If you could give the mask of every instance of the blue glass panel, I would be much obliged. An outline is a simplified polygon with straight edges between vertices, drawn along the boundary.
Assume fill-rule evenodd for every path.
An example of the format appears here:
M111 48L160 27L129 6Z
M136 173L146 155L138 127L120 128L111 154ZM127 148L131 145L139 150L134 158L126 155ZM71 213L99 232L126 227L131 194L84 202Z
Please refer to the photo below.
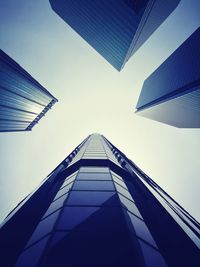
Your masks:
M67 205L96 205L100 206L100 205L105 204L106 201L107 203L107 205L113 205L113 202L111 198L116 195L115 192L111 192L93 191L72 191L67 201ZM108 201L111 200L111 202Z
M80 170L80 172L87 172L87 173L89 172L96 173L94 172L101 173L99 172L104 173L108 173L109 172L109 168L105 167L81 167Z
M129 200L125 197L120 194L119 193L119 197L121 201L123 207L127 208L127 209L140 218L142 218L142 217L139 211L136 206L133 202Z
M65 237L69 232L63 231L59 231L61 232L56 232L51 240L51 244L50 245L51 247L55 245Z
M77 177L77 180L111 180L111 175L107 173L79 173Z
M64 203L64 202L66 199L68 195L69 194L66 194L64 195L56 200L57 201L52 202L52 203L49 207L45 214L44 214L43 218L47 217L48 215L54 212L58 209L62 207Z
M50 237L47 237L41 240L41 241L37 243L33 246L25 250L18 259L16 264L13 266L18 267L36 267L39 260L44 250L46 245L49 238Z
M76 175L75 175L71 177L66 179L61 187L62 188L67 185L74 181L76 177Z
M114 181L116 182L123 187L128 190L128 189L125 183L120 179L116 176L114 175L112 175Z
M131 220L133 226L137 236L143 239L152 245L156 247L157 247L155 242L152 236L144 222L144 221L141 220L132 214L128 212L127 213L128 215Z
M59 222L57 226L57 229L66 230L70 230L74 228L76 226L84 221L96 211L100 208L98 207L65 207L61 215Z
M147 267L153 267L157 266L162 267L167 267L167 265L164 260L160 253L156 250L149 246L145 243L141 241L139 241L144 257L146 264Z
M44 236L51 232L53 228L58 216L60 212L60 210L59 210L46 218L39 223L30 239L26 246L27 247L33 243L40 239Z
M76 181L73 186L73 190L97 190L95 191L100 190L107 191L111 190L114 191L115 189L112 181Z
M115 184L116 188L118 192L122 194L132 201L133 201L133 199L129 192L127 190L120 186L116 183Z
M71 183L66 186L61 188L61 191L60 189L54 199L55 200L62 196L63 195L67 193L68 193L71 188L73 184L73 182Z

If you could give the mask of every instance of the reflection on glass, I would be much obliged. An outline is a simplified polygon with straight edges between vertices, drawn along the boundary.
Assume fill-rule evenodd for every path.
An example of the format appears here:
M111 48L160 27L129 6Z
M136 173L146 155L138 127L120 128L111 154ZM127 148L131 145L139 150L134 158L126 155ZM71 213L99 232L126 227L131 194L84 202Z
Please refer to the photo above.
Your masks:
M114 191L115 189L112 181L76 181L73 186L73 190L103 190L107 191L111 190Z
M156 250L149 246L145 243L139 240L144 257L146 264L147 267L153 267L157 266L162 267L167 267L167 265L164 260L160 253Z
M108 173L79 173L77 177L77 180L111 180L111 175Z
M62 188L61 187L61 191L60 189L54 199L55 200L62 196L63 195L67 193L68 193L68 192L71 188L73 184L73 182L70 183L70 184Z
M105 167L81 167L80 170L80 172L90 172L94 173L95 172L100 173L98 172L103 173L108 173L109 172L109 168Z
M142 218L142 217L139 211L136 206L133 202L129 200L125 197L120 194L119 193L119 197L121 201L123 207L127 208L128 210L140 218Z
M96 211L100 208L98 207L65 207L61 215L59 222L57 226L57 229L64 230L70 230L74 228L76 226L84 221Z
M144 221L141 220L129 212L127 212L128 215L131 220L132 224L137 236L143 239L152 245L156 247L157 247L155 242L152 236L144 222Z
M25 250L18 259L17 263L13 266L18 267L26 266L31 267L36 267L39 260L44 250L49 237L46 237L37 243L33 246Z
M98 205L98 206L103 204L115 195L115 192L111 192L95 191L72 191L68 198L67 203L67 205ZM110 203L107 204L110 205ZM113 206L113 203L112 204Z
M44 214L43 218L47 217L47 216L63 206L64 202L66 199L68 195L69 194L66 194L64 195L56 200L57 201L52 202L52 203L49 207L45 214Z
M38 240L47 234L51 232L54 226L55 222L57 219L58 215L60 211L61 210L59 210L46 218L39 223L30 239L26 247Z

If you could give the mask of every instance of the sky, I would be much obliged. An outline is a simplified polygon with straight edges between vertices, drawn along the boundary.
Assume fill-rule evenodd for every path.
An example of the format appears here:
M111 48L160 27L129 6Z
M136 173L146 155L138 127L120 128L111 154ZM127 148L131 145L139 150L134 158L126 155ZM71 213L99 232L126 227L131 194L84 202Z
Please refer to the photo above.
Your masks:
M182 0L177 8L129 61L120 73L107 62L62 20L51 8L48 0L0 0L0 48L15 60L56 97L59 101L34 128L31 132L0 133L0 221L29 193L85 138L92 133L101 133L132 160L198 220L200 220L200 212L199 208L200 198L199 190L200 186L199 170L200 166L200 129L180 129L138 116L134 113L136 104L144 81L163 61L200 26L200 0Z

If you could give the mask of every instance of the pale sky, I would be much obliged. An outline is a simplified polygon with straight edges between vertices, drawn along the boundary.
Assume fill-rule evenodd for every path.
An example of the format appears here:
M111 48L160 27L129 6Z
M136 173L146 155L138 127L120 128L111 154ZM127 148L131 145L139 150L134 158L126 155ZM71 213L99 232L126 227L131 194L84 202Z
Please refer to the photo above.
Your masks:
M197 219L200 220L200 212L199 208L200 198L199 192L200 184L199 172L200 166L200 129L179 129L144 118L134 114L136 104L144 80L196 29L200 26L200 0L183 0L178 7L137 53L128 62L122 72L118 72L52 11L48 0L0 0L0 48L13 58L54 95L59 101L33 129L32 132L12 133L0 133L0 222L15 205L29 193L87 136L92 133L97 132L102 134L121 150Z

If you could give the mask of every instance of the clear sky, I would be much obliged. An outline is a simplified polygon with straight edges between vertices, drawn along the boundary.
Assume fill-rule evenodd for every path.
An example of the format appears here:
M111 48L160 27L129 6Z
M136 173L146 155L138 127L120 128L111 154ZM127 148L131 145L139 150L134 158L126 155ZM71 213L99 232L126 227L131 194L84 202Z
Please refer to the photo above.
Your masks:
M149 120L134 114L134 111L143 82L200 24L200 0L183 0L178 7L137 53L128 62L123 71L119 73L52 11L48 0L0 0L0 47L23 67L55 96L59 101L34 128L32 132L16 133L0 133L0 222L9 211L25 196L30 192L87 136L91 133L96 132L103 134L149 175L196 218L200 221L200 212L199 208L200 198L199 190L200 186L200 129L180 129Z

